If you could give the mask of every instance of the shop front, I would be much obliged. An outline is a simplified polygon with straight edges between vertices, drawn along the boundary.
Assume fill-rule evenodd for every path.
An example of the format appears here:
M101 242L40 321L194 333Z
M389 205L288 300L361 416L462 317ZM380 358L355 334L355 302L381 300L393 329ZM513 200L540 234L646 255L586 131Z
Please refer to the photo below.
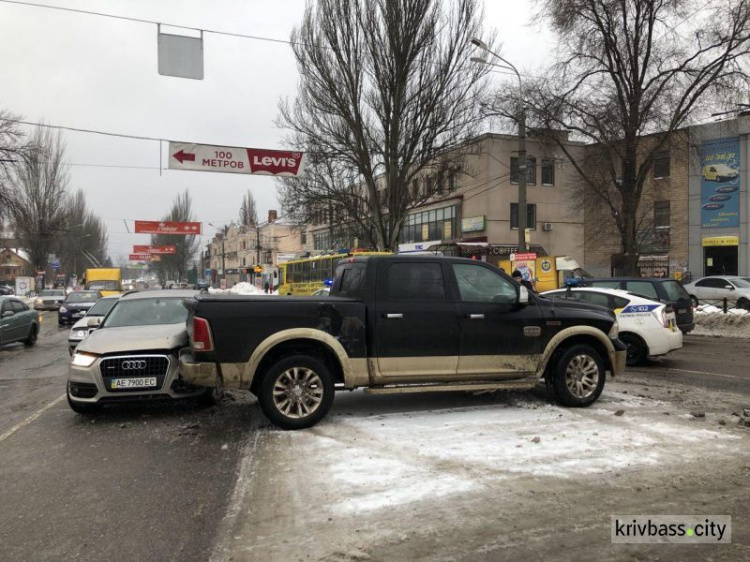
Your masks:
M703 258L703 267L704 275L739 275L739 236L711 236L702 238Z

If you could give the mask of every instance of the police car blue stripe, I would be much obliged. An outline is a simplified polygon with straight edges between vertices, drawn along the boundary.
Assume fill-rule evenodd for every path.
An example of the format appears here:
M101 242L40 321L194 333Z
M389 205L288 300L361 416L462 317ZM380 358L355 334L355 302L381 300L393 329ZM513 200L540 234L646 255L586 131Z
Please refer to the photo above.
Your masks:
M662 305L656 304L643 304L639 305L629 305L621 311L621 314L634 313L643 313L650 312L656 309Z

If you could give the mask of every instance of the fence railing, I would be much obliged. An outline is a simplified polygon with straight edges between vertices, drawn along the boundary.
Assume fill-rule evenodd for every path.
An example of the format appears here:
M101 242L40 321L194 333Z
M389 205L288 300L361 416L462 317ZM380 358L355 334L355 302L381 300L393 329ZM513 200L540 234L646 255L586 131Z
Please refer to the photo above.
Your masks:
M721 299L699 299L693 302L696 312L713 313L719 312L725 314L745 315L750 314L750 306L738 306L737 302L725 297Z

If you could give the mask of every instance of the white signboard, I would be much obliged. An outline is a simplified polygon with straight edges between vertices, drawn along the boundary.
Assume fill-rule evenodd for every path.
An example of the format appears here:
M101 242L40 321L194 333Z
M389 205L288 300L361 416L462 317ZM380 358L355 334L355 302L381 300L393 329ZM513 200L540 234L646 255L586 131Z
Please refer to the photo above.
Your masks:
M303 167L304 153L299 152L220 146L176 142L169 142L169 169L181 170L204 171L297 177L302 171Z
M22 277L20 276L15 278L15 296L26 296L32 289L32 277Z
M408 253L413 254L430 253L427 249L431 246L440 244L443 242L440 240L436 240L432 241L428 241L415 243L411 243L399 244L398 249L398 253L401 254Z

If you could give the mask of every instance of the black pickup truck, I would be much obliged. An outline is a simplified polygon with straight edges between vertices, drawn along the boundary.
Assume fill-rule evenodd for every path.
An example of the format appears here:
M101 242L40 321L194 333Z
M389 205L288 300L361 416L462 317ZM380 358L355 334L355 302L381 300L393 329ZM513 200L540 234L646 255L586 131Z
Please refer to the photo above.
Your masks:
M614 315L605 309L576 302L554 301L532 294L498 269L483 262L457 258L430 257L374 256L346 258L338 265L330 296L315 297L200 295L186 301L191 348L183 349L180 358L181 373L188 382L201 386L246 389L254 393L267 417L282 429L308 428L324 418L332 405L335 390L365 388L365 392L382 394L413 392L531 389L543 376L550 395L562 405L578 407L592 405L602 392L607 370L614 376L624 368L626 348L617 338L618 328Z

